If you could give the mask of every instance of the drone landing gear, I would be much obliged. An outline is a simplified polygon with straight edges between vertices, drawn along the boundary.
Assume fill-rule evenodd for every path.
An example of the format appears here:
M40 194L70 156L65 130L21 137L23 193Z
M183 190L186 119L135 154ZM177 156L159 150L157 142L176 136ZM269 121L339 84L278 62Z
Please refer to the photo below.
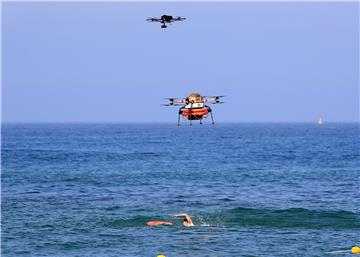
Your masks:
M192 126L192 103L191 101L189 116L190 126Z
M180 119L181 111L179 111L178 117L178 121L177 126L180 126Z
M212 111L209 107L209 110L212 122L213 126L215 124L214 121L212 113Z
M167 26L163 23L161 26L161 28L167 28Z

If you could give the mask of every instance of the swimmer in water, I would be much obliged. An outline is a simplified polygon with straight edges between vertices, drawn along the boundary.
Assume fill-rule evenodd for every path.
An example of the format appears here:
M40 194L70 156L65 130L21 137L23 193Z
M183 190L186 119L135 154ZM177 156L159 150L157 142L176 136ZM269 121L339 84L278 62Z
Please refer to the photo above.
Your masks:
M190 227L194 226L194 225L190 216L191 215L189 215L185 213L181 213L173 216L172 217L176 218L180 217L184 217L183 226ZM147 226L151 226L168 225L173 225L173 223L172 222L162 221L150 221L146 223Z
M181 213L181 214L174 215L173 217L175 218L180 217L184 217L183 226L190 227L194 226L194 225L191 218L189 214L185 213Z

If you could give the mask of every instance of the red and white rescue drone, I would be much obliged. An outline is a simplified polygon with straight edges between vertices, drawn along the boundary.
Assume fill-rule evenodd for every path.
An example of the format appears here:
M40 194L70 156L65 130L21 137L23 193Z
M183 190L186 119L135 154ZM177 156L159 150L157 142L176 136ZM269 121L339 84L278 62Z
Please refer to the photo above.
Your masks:
M192 120L199 120L201 125L203 119L207 117L209 112L212 120L212 125L214 122L211 108L204 103L216 104L220 104L224 103L219 99L225 96L213 96L205 97L207 96L202 96L198 93L193 93L187 97L183 99L175 98L166 98L169 102L163 106L183 106L179 110L178 117L178 121L177 125L180 126L180 116L182 116L190 121L190 127L192 124Z

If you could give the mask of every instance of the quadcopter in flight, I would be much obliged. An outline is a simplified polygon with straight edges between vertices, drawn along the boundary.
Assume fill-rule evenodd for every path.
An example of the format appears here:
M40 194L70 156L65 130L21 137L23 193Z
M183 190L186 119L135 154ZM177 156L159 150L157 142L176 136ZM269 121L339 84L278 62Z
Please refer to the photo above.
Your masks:
M147 21L150 22L160 22L162 24L161 27L162 28L167 28L166 23L170 24L175 21L182 21L186 19L186 18L178 16L179 17L175 17L168 15L163 15L159 18L148 18Z
M203 119L207 117L209 112L212 120L212 124L214 124L214 118L213 120L212 109L204 103L217 104L222 104L221 98L225 96L213 96L205 97L207 96L202 96L198 93L193 93L187 97L183 99L175 98L166 98L169 102L166 104L162 104L165 106L183 106L179 110L178 117L178 121L177 125L180 126L180 116L182 116L190 121L190 127L192 124L192 120L199 120L201 125Z

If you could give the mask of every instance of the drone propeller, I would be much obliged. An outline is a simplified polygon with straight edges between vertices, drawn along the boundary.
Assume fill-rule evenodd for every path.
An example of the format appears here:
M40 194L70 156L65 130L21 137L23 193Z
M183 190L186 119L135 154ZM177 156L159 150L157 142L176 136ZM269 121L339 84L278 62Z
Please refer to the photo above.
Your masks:
M205 96L203 97L212 98L218 98L225 97L225 95L221 95L219 96Z

